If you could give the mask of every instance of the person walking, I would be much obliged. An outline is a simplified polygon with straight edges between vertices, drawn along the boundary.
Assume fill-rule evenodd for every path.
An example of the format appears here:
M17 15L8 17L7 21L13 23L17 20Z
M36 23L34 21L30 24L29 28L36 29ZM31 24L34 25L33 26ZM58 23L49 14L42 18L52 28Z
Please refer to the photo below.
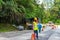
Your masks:
M38 22L38 30L40 34L42 28L42 24Z
M38 20L35 16L33 23L33 30L36 35L37 40L38 40L38 28L37 23L38 25Z

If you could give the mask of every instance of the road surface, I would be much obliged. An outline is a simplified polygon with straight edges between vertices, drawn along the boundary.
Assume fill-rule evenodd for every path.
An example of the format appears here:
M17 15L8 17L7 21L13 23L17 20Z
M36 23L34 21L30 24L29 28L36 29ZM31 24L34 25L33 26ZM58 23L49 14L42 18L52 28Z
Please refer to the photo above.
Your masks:
M32 30L27 30L23 31L18 31L12 32L0 33L0 40L31 40L31 38ZM48 28L47 28L43 31L40 33L39 34L39 40L60 40L60 27L59 29L60 25L58 28L53 30L54 29Z

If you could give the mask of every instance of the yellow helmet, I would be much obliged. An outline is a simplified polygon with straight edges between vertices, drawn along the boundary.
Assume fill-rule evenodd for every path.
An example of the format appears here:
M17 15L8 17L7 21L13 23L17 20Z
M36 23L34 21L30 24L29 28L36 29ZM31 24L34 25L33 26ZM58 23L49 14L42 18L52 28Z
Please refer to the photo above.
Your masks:
M34 19L35 20L37 20L36 16Z

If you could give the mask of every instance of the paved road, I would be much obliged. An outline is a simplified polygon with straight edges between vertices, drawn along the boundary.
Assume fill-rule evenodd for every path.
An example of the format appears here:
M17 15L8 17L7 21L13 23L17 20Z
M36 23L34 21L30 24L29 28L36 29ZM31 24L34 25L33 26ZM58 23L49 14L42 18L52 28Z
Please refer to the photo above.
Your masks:
M0 40L30 40L32 32L31 30L27 31L26 29L25 31L21 31L20 33L20 31L12 32L0 33ZM60 40L60 28L58 28L53 30L50 28L46 28L45 30L40 33L39 34L39 40Z
M24 40L27 39L27 36L28 38L31 38L29 37L31 34L33 32L31 30L24 30L25 31L5 32L5 33L0 33L0 40ZM28 35L29 35L29 36Z

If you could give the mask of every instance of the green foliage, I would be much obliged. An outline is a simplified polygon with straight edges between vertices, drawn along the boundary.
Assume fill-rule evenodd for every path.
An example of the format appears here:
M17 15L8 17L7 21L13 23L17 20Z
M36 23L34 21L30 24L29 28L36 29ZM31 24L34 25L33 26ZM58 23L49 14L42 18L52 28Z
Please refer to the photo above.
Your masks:
M15 27L10 24L0 23L0 32L5 32L17 30Z
M58 20L60 17L60 0L55 0L55 1L54 5L55 4L51 9L45 10L44 9L44 5L43 4L39 5L38 6L35 2L35 0L0 0L0 17L1 17L5 18L5 19L4 19L1 19L5 21L5 20L6 19L6 20L10 22L11 23L17 23L17 24L21 23L21 22L24 17L27 18L37 17L40 18L43 23L45 23L49 21L57 22L55 21ZM5 17L9 17L7 18ZM57 20L57 18L58 18L58 19ZM59 20L59 22L60 22L60 21Z
M55 0L54 5L53 7L49 9L44 11L45 13L45 15L43 16L45 16L43 20L44 24L45 23L49 21L54 21L52 22L60 24L60 20L59 22L60 16L60 0Z

